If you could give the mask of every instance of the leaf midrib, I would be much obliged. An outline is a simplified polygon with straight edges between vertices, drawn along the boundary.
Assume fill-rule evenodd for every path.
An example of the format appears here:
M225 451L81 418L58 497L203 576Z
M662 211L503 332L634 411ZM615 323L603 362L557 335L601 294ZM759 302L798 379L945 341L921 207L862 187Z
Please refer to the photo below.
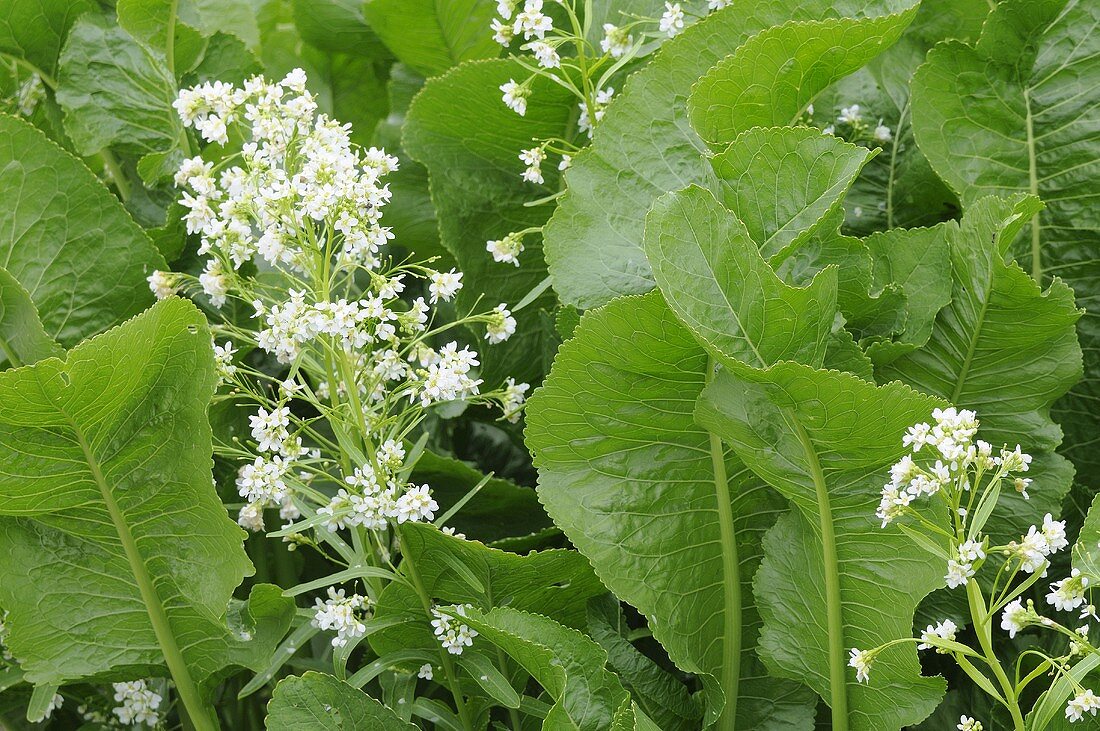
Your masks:
M1024 86L1023 93L1026 114L1025 119L1026 141L1028 156L1029 191L1031 195L1038 197L1039 193L1037 167L1037 157L1029 87ZM1041 253L1041 235L1040 212L1036 212L1031 222L1031 266L1033 278L1041 285L1042 281L1043 267Z
M133 574L155 634L179 693L192 717L192 722L199 731L207 731L215 728L208 717L200 717L194 712L205 707L172 631L166 609L161 601L134 537L104 475L103 471L82 430L71 416L59 406L59 410L69 423L100 492Z
M821 534L828 638L831 719L833 731L848 731L848 710L846 680L846 665L844 659L844 627L839 578L839 566L831 505L823 471L811 438L795 415L788 409L783 409L786 419L795 432L805 454L815 488Z
M740 679L740 661L742 638L742 607L740 565L732 509L732 501L725 466L725 453L720 436L708 431L716 497L724 580L723 584L724 610L723 653L721 687L726 697L719 723L720 728L735 728ZM708 357L706 381L712 380L717 365L713 357Z

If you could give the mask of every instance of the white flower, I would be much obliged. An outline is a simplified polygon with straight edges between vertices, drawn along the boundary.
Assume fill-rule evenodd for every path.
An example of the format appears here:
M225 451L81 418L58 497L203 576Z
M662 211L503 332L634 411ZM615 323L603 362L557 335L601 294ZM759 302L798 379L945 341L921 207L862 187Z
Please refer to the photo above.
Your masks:
M837 121L843 124L855 124L861 120L861 112L860 105L854 104L848 107L842 108Z
M1050 584L1051 591L1046 596L1047 602L1060 611L1067 611L1075 609L1083 604L1085 600L1085 591L1088 586L1088 577L1081 575L1079 569L1073 568L1069 577Z
M961 714L959 724L955 727L960 731L984 731L984 727L981 722L972 717Z
M286 406L277 408L269 412L261 406L258 410L257 414L249 417L252 437L258 442L258 450L262 452L279 452L289 437L288 431L290 410Z
M869 673L874 661L874 657L869 651L862 651L857 648L851 648L848 665L856 670L857 683L869 682Z
M1031 455L1022 452L1020 445L1016 445L1015 449L1011 451L1002 449L1000 455L1000 462L1006 471L1011 472L1027 472L1032 459Z
M505 391L501 399L501 403L504 416L509 422L516 423L519 418L520 408L524 403L526 399L526 393L529 389L530 385L526 383L516 383L514 378L508 377L506 381Z
M1032 482L1032 478L1024 478L1018 477L1013 480L1014 489L1026 499L1031 499L1027 491Z
M723 9L731 4L734 0L708 0L708 8L710 11L714 11Z
M425 521L431 521L434 517L434 513L439 507L431 495L428 485L418 486L408 490L395 501L394 516L398 523Z
M563 154L561 160L558 165L558 170L563 171L567 170L571 165L572 160L572 156L568 154Z
M499 89L503 92L502 99L504 103L507 107L521 116L525 115L527 107L527 101L530 95L530 90L526 85L516 83L513 78L504 84L500 85Z
M524 251L524 248L521 237L514 233L510 233L501 239L487 241L486 250L492 254L494 261L501 263L511 263L518 267L519 263L518 255Z
M262 505L283 502L289 495L289 489L283 479L293 466L293 462L276 455L270 458L259 456L251 463L240 467L236 481L238 493L250 503Z
M912 501L913 496L908 490L901 490L893 484L887 484L883 489L879 507L876 511L876 516L881 520L883 528L904 513L905 509Z
M224 345L213 344L213 349L216 369L220 381L226 381L231 380L237 371L237 367L233 362L233 357L236 352L232 342L227 340Z
M112 711L122 724L129 725L146 725L152 727L158 725L160 718L159 709L163 699L160 695L149 689L145 680L138 680L129 682L113 683L114 695L114 701L121 703Z
M419 668L418 673L419 678L428 680L432 680L434 676L432 664L426 663Z
M1044 517L1044 521L1042 532L1047 544L1050 554L1054 553L1068 547L1069 543L1066 537L1066 533L1065 529L1066 525L1065 521L1054 521L1051 514L1047 513Z
M985 558L986 554L982 543L974 540L969 540L959 545L958 550L959 562L973 562Z
M258 532L264 530L263 512L264 506L260 503L248 503L240 509L237 520L239 526L251 532Z
M1010 637L1015 637L1016 633L1023 629L1031 623L1031 612L1023 607L1021 601L1017 599L1007 605L1002 612L1001 628L1009 632Z
M880 120L878 125L874 129L872 133L873 139L881 143L886 143L892 141L892 130L887 126L883 125Z
M430 277L429 291L430 295L429 301L433 304L437 303L439 300L450 301L462 287L462 273L458 272L453 268L448 272L433 272Z
M489 317L493 318L486 324L487 331L485 337L491 344L497 344L506 341L511 335L515 333L517 323L504 303L500 303L494 310Z
M505 19L510 19L514 10L515 0L497 0L497 11L499 15Z
M591 107L592 113L591 118L589 112L589 105L584 103L578 105L580 112L578 119L578 126L580 130L586 132L590 138L594 128L593 117L596 123L602 120L607 106L610 102L613 96L615 91L613 87L607 87L597 91L593 100Z
M546 33L553 29L552 18L542 13L543 0L526 0L522 11L516 15L513 27L514 34L518 35L522 32L524 39L529 40L533 37L543 39Z
M971 563L961 562L951 559L948 563L947 573L944 578L949 588L956 588L967 584L969 578L973 576L975 572Z
M922 643L918 645L918 650L934 648L936 639L953 641L955 640L956 632L958 628L953 621L947 619L934 626L929 624L921 636ZM947 654L944 650L937 649L937 652Z
M155 270L147 279L151 290L158 300L164 299L171 296L176 293L177 286L175 278L172 273Z
M601 50L614 58L620 58L628 51L633 41L632 37L627 30L610 23L603 24L604 38L600 41Z
M560 56L554 47L543 41L537 41L528 45L527 49L531 51L540 66L548 69L560 67Z
M533 183L542 184L544 181L541 171L541 162L547 158L542 147L534 147L534 148L522 150L518 157L527 167L522 176L524 181Z
M511 24L502 22L500 19L494 19L491 23L491 30L493 30L493 40L499 44L506 47L510 44L514 37L514 32Z
M659 23L659 28L660 32L667 33L668 37L673 37L679 33L684 28L684 13L679 3L665 2L666 11L662 14Z
M451 654L460 655L466 647L472 646L472 641L474 637L478 636L478 632L457 620L433 608L432 613L435 617L431 623L435 635L439 640L442 646ZM466 609L470 605L461 605L454 608L454 613L464 618Z
M1071 722L1076 722L1081 720L1086 712L1096 717L1097 710L1100 709L1100 697L1096 696L1091 689L1086 689L1068 702L1065 711L1066 718Z
M204 292L210 299L212 306L219 308L224 305L229 288L229 281L218 259L211 258L207 261L204 272L199 277L199 282Z
M357 594L346 596L343 589L337 590L330 586L327 591L328 600L315 599L314 616L310 624L322 630L334 630L338 633L332 640L332 647L344 647L350 641L363 635L367 629L362 619L370 604L369 599Z

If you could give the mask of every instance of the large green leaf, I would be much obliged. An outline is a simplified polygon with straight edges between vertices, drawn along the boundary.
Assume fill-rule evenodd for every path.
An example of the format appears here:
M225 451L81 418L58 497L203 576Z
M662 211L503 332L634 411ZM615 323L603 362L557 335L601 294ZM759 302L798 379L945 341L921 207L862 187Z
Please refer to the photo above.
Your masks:
M740 132L752 127L793 124L818 93L835 81L859 69L897 40L916 14L915 5L904 12L879 17L830 19L818 22L789 22L759 33L706 73L693 88L688 104L689 117L695 130L710 143L729 142Z
M426 76L438 75L463 61L496 57L500 52L500 46L493 40L489 22L496 16L496 3L492 0L366 0L363 10L367 22L397 58Z
M1096 130L1100 122L1100 98L1092 91L1100 81L1100 7L1094 2L1071 0L1007 0L993 9L975 46L953 41L935 47L913 78L913 124L918 144L935 169L959 194L965 207L990 194L1030 193L1040 196L1046 205L1032 220L1017 245L1020 262L1045 284L1056 274L1075 290L1078 304L1089 312L1078 324L1085 355L1085 380L1060 402L1055 414L1067 432L1065 452L1076 462L1081 479L1095 489L1098 466L1094 441L1100 422L1096 401L1100 394L1100 320L1096 316L1096 297L1100 290L1100 192L1094 182L1100 169L1100 149L1096 144Z
M18 281L4 269L0 267L0 367L17 367L51 357L61 357L64 351L45 331L30 296Z
M850 374L818 370L788 361L763 371L722 372L707 388L699 402L697 420L723 437L748 467L793 503L793 509L777 521L764 538L764 559L753 581L754 594L764 620L759 652L773 673L809 684L831 707L833 729L893 730L924 719L940 701L945 685L942 679L922 677L914 645L894 647L878 658L869 684L860 685L846 666L848 647L870 648L910 633L917 602L942 583L943 567L896 528L882 529L874 514L888 469L903 453L901 438L907 426L926 418L942 401L916 393L900 383L879 388Z
M106 16L89 13L78 20L71 31L61 56L57 99L65 113L65 129L80 155L92 155L110 146L138 154L165 151L183 134L179 119L171 105L177 94L176 82L162 58L137 42Z
M87 168L29 124L15 118L0 116L0 194L6 202L0 209L0 264L24 286L37 308L47 334L66 347L121 322L147 307L154 300L145 280L154 270L167 266L146 235L113 196Z
M512 78L521 78L526 72L517 62L498 60L465 64L426 84L414 100L407 115L402 144L409 154L427 167L442 241L466 276L457 302L465 309L482 297L481 307L494 306L498 300L514 306L546 277L538 234L525 237L520 268L496 262L486 250L486 242L518 230L543 225L552 208L524 204L556 190L559 177L554 164L544 163L545 186L536 186L521 180L523 166L518 157L519 150L532 146L531 139L561 138L574 123L575 100L569 93L546 79L536 79L526 116L518 116L502 104L498 87ZM555 336L540 324L540 311L551 309L555 296L548 290L517 315L517 332L508 342L482 348L483 376L492 385L513 374L520 381L535 381L548 367L540 355L554 350L546 344Z
M469 611L466 622L480 633L477 642L492 642L519 663L547 692L555 701L541 727L546 731L600 731L611 728L620 708L629 704L629 696L616 676L606 669L607 653L591 639L544 616L502 607L487 612Z
M693 183L704 185L710 180L710 169L702 154L706 146L688 123L686 104L691 88L700 76L756 33L792 19L808 21L847 16L877 16L913 6L910 0L877 0L873 3L817 0L795 3L784 0L737 0L728 7L709 16L666 43L650 63L629 78L594 133L592 145L577 156L565 177L569 188L545 229L546 255L556 290L564 302L586 308L600 305L619 295L647 292L654 284L642 250L644 216L657 197Z
M544 386L534 394L527 412L527 441L539 470L539 494L550 515L591 563L610 590L646 615L653 633L680 668L700 675L709 692L711 721L726 703L725 727L791 729L812 727L812 708L798 685L765 677L754 650L759 618L751 600L750 581L760 558L760 536L785 507L785 502L756 479L709 434L694 423L695 398L702 392L710 366L707 354L657 294L624 298L584 315L572 339L564 343Z
M272 731L416 731L417 727L401 719L390 710L366 694L331 675L315 672L308 672L300 676L292 676L280 681L273 692L264 726Z
M0 374L0 568L0 603L8 612L8 646L33 684L55 684L84 679L130 678L163 673L165 663L189 709L228 664L255 664L248 624L286 629L293 607L287 600L265 593L245 611L226 618L233 591L252 568L242 547L244 533L230 520L213 487L211 476L211 435L205 412L216 385L210 337L203 316L189 301L171 298L119 327L73 348L64 361L54 358Z
M951 302L939 313L927 345L876 370L880 381L902 380L915 388L976 411L982 424L981 437L996 446L1020 444L1037 459L1033 467L1036 486L1029 501L1012 491L1003 494L987 529L996 541L1015 537L1048 512L1057 514L1074 472L1066 459L1053 452L1061 442L1062 432L1050 417L1051 405L1074 384L1081 375L1081 353L1074 326L1081 314L1075 306L1071 289L1056 278L1045 293L1016 263L1005 263L1006 249L1022 226L1035 214L1039 204L1035 198L1012 201L988 197L972 204L960 224L946 223L936 228L950 242L953 289Z
M58 55L72 25L81 14L96 7L92 0L8 0L0 5L0 53L24 60L43 73L52 77L56 76Z
M645 250L659 288L678 317L716 354L761 368L783 359L821 366L836 314L837 268L825 268L804 288L793 287L782 282L761 255L746 226L708 191L695 186L659 198L646 220Z

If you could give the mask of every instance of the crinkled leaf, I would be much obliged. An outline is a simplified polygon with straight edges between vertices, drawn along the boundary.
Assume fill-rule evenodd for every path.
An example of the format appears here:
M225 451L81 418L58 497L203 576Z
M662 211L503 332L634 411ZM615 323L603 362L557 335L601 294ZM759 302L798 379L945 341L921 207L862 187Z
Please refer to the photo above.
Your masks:
M427 76L440 74L463 61L496 57L500 52L500 46L491 38L490 21L496 16L496 3L492 0L367 0L363 12L368 24L399 60Z
M145 279L156 269L167 268L164 260L117 200L85 166L30 125L16 118L0 116L0 193L6 201L0 208L0 264L24 286L37 308L46 332L65 348L121 322L144 309L154 300Z
M202 314L188 301L172 298L119 327L73 348L64 361L53 358L0 375L0 529L0 603L8 612L8 645L33 684L162 673L166 662L182 694L211 682L224 667L247 657L248 634L225 624L233 589L253 570L242 547L243 533L228 517L211 481L211 435L205 412L216 385L210 339ZM257 621L280 611L264 596Z
M316 672L308 672L300 676L292 676L284 679L276 686L269 704L265 727L274 731L414 731L418 727L401 719L390 710L363 692L330 675Z
M296 26L304 41L322 50L330 52L377 56L381 47L381 41L366 22L363 10L363 0L293 0L293 11Z
M914 5L903 12L878 17L829 19L815 22L790 22L764 31L748 40L730 56L716 64L693 87L688 103L688 112L692 125L702 138L713 144L731 141L740 132L755 126L787 125L795 122L818 93L835 81L857 70L895 42L915 16L918 7Z
M1100 391L1100 321L1096 316L1095 296L1100 290L1100 190L1095 183L1100 167L1100 149L1096 144L1096 131L1100 121L1100 97L1093 92L1100 80L1100 6L1086 0L1012 0L1001 3L991 12L976 45L948 41L932 50L913 78L913 123L918 143L935 169L959 194L965 207L988 194L1036 193L1045 203L1015 245L1022 265L1046 285L1054 275L1064 280L1076 293L1078 305L1089 311L1078 325L1085 356L1085 379L1057 406L1056 415L1067 431L1065 453L1075 461L1081 480L1095 487L1098 466L1094 441L1100 422L1095 402Z
M90 13L81 17L71 30L60 60L57 99L65 113L65 129L80 155L92 155L109 146L137 154L163 151L173 146L182 133L179 119L171 105L177 94L176 82L162 58L137 42L106 16Z
M805 240L821 227L836 224L836 214L847 191L873 154L867 149L846 143L808 128L755 128L740 134L724 149L710 160L717 180L712 185L722 203L742 221L764 257L770 258Z
M693 421L694 403L708 376L708 354L676 319L657 291L641 297L623 298L583 316L573 338L562 345L550 375L528 405L526 438L539 470L539 495L551 516L594 567L610 590L646 615L654 635L681 669L699 674L707 688L712 721L726 702L732 711L736 700L737 728L811 728L813 710L802 687L764 676L754 649L759 619L751 600L750 581L760 557L760 536L785 508L785 501L767 488Z
M694 186L658 199L646 220L645 249L658 285L672 310L717 355L761 367L786 359L821 366L836 313L837 268L825 268L804 289L785 284L765 261L745 225L707 190Z
M1081 372L1081 354L1074 325L1080 316L1069 288L1056 278L1045 293L1017 264L1004 262L1009 243L1035 212L1039 202L1034 198L1012 201L988 197L972 204L960 224L948 223L935 228L949 241L953 279L952 301L938 315L927 345L878 369L877 376L882 381L901 380L919 390L945 398L956 405L976 410L982 425L980 436L997 447L1020 444L1037 459L1032 468L1037 483L1028 502L1011 490L1004 492L986 529L997 541L1014 539L1047 512L1056 513L1072 479L1072 466L1053 451L1061 442L1061 430L1050 417L1051 405L1077 381Z
M61 357L64 351L45 331L30 296L18 281L4 269L0 267L0 368L18 367L51 357Z
M763 621L759 652L772 673L809 684L830 705L834 726L869 730L894 729L923 720L937 705L946 687L942 679L922 677L914 645L895 646L878 657L869 684L859 684L847 664L849 647L870 648L910 633L917 602L942 584L943 568L895 527L881 528L875 515L885 474L902 453L901 437L908 425L927 418L942 401L916 393L900 383L879 387L848 374L816 370L799 364L782 363L764 371L719 374L703 393L697 412L699 422L721 435L748 467L793 503L793 509L779 519L764 537L764 558L752 587Z
M486 242L526 228L542 226L552 208L523 205L557 189L556 161L542 164L546 185L538 186L520 180L524 167L517 156L520 149L532 146L531 138L563 137L576 107L572 95L545 79L536 79L526 116L520 117L503 105L498 87L512 78L521 79L527 73L514 61L486 61L466 64L428 82L412 103L405 124L403 146L411 156L428 167L432 199L436 210L442 243L453 255L467 283L457 299L460 308L470 308L479 297L492 296L479 305L493 307L498 300L513 306L546 278L539 235L535 233L524 238L525 251L520 255L521 267L495 262L486 249ZM505 343L480 349L484 365L482 377L494 385L510 375L521 381L534 381L545 372L546 362L531 354L542 354L553 331L539 327L540 310L549 310L556 298L549 290L517 314L517 333Z
M168 44L168 26L173 4L177 5L171 45L173 70L178 77L182 71L189 69L205 54L206 42L202 33L179 19L179 0L118 0L115 7L118 25L133 39L143 44L163 58L167 67Z
M584 308L598 306L621 294L644 293L654 286L642 249L644 215L657 197L693 183L704 185L710 180L709 166L701 154L706 147L688 123L686 100L697 78L759 31L792 19L811 20L842 16L876 16L912 6L911 0L884 0L871 3L819 1L792 3L785 0L739 0L723 10L715 12L666 43L650 63L630 77L596 129L591 146L577 156L566 176L568 190L546 228L546 255L556 290L564 302Z
M1073 561L1073 568L1080 570L1083 575L1087 576L1091 585L1100 584L1100 511L1097 507L1100 502L1100 494L1093 501L1072 551Z

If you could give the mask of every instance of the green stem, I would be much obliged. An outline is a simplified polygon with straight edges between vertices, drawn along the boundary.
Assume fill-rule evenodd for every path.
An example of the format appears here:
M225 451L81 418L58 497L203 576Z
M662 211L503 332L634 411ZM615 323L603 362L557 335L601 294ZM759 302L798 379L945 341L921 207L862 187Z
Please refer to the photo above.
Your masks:
M131 190L129 182L120 165L117 159L109 148L105 148L98 154L105 168L109 173L121 200L125 203L129 199Z
M465 731L473 731L474 727L460 687L454 665L448 652L440 646L439 652L443 669L457 709L459 718ZM408 572L414 588L420 599L425 612L429 618L433 617L431 598L424 585L419 571L411 554L408 549L403 535L400 530L396 531L402 556L402 564L407 564Z
M709 441L716 495L723 569L724 609L724 645L721 686L726 699L719 722L719 728L735 728L740 675L740 663L742 647L742 603L738 551L734 526L731 496L725 465L725 453L720 437L710 432ZM708 361L707 382L713 380L716 364L712 357Z
M976 580L969 580L967 584L967 597L975 632L985 658L1004 694L1005 705L1013 720L1014 731L1025 731L1024 719L1017 699L1016 690L1001 665L993 649L992 642L992 628L985 610L985 601Z
M170 74L175 78L174 49L174 39L175 27L178 15L178 0L171 0L169 7L169 11L166 26L165 53L166 64Z
M844 630L837 549L830 500L824 474L811 440L802 425L793 419L792 424L805 452L815 487L819 516L819 523L822 545L828 638L830 689L830 705L833 731L848 731L848 712Z

